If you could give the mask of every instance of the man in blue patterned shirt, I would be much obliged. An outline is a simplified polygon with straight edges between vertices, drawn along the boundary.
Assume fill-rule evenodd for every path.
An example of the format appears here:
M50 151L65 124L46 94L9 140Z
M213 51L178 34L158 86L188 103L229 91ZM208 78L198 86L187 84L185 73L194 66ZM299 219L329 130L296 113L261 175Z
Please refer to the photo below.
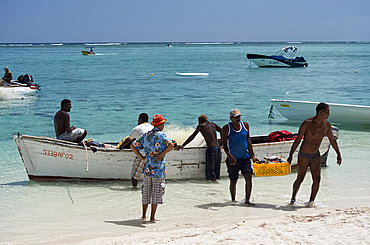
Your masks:
M161 131L164 129L164 124L166 121L161 114L153 116L153 120L151 123L154 127L154 128L141 136L132 143L131 148L136 155L146 163L143 169L144 179L142 189L142 219L146 220L146 212L149 204L152 203L150 222L156 222L155 215L158 204L163 204L163 197L165 190L165 176L166 172L165 165L165 154L171 151L174 147L174 143L172 143L164 132ZM140 152L139 149L143 149L146 156L145 158Z

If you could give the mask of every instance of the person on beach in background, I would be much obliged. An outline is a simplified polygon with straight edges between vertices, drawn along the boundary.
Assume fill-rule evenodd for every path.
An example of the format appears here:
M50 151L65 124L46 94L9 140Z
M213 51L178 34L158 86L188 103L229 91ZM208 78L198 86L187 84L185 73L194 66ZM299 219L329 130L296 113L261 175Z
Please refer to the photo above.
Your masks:
M252 189L252 174L253 172L251 164L251 158L254 162L258 161L254 154L251 139L250 140L249 124L241 121L241 115L242 115L238 109L232 109L230 112L230 120L232 121L222 127L222 143L224 150L227 155L226 161L230 182L230 191L232 202L236 202L235 198L236 194L236 186L238 178L239 172L240 170L245 180L245 203L249 205L255 205L250 202L250 197Z
M67 99L63 99L61 102L61 109L55 114L54 119L54 126L57 139L60 140L70 141L72 142L79 143L86 137L87 133L86 129L77 128L73 126L70 126L70 117L68 113L71 109L72 108L71 103L71 101Z
M188 138L183 144L178 146L177 149L182 149L194 139L200 131L205 140L207 145L206 156L206 171L205 175L207 180L215 181L220 178L221 151L217 138L217 132L221 132L221 127L216 124L212 122L208 121L208 117L204 114L203 114L198 117L198 125L195 131Z
M138 118L138 125L132 129L132 130L130 134L126 139L120 146L119 149L124 149L131 145L131 143L145 133L153 129L153 125L149 124L148 121L148 114L144 113L141 113ZM131 181L134 188L137 188L138 182L141 176L143 168L144 168L144 161L143 161L137 157L136 157L133 163L131 175Z
M316 115L303 121L299 129L297 138L295 140L291 148L287 161L291 163L293 154L300 143L303 136L303 141L298 154L298 160L297 169L298 167L297 177L293 185L293 189L290 204L294 204L296 200L296 196L301 184L305 177L308 168L309 166L313 183L311 189L311 195L309 201L309 205L314 205L314 201L319 188L321 176L321 165L319 149L322 140L324 136L327 136L332 146L337 154L337 164L341 165L342 158L336 140L333 135L331 125L327 120L330 113L329 106L324 103L319 103L316 108Z
M155 216L158 205L163 203L163 198L165 190L165 176L166 172L165 165L165 154L171 151L174 147L174 143L170 141L166 134L162 132L164 128L164 124L167 120L163 118L162 114L158 114L153 117L151 124L155 127L154 128L141 136L131 144L131 148L136 155L145 163L143 170L144 178L142 189L142 219L145 220L148 206L151 202L151 211L150 222L156 222ZM144 149L145 157L140 153L139 149Z
M3 81L2 81L1 85L3 86L7 86L11 85L12 75L13 74L9 71L8 67L5 67L4 70L5 73L3 77L2 78Z

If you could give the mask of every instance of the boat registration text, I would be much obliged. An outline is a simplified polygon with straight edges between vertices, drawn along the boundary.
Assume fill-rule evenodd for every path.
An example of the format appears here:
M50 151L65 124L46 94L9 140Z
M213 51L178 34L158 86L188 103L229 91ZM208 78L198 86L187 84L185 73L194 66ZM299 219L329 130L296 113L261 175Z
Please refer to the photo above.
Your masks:
M62 152L52 151L44 149L43 150L43 155L47 156L56 157L54 158L58 157L62 158L64 157L66 159L73 160L73 154L64 153Z

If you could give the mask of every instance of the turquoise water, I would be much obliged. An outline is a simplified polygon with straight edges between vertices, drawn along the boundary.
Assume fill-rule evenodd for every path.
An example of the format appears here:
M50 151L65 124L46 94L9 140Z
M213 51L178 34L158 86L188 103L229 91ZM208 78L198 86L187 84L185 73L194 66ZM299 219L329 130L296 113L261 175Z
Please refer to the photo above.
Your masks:
M14 78L26 73L32 74L36 83L42 84L42 90L34 97L24 100L0 101L0 122L1 126L0 143L1 150L0 167L1 228L8 227L4 235L8 237L23 225L15 222L8 228L15 213L19 215L19 221L26 217L20 214L28 202L34 207L41 206L54 213L51 203L61 208L54 197L65 193L66 189L85 195L84 189L92 194L87 197L98 202L97 195L113 199L117 197L114 192L103 191L113 187L111 183L96 184L92 183L30 183L12 137L16 133L54 137L53 116L60 109L60 100L67 98L72 101L71 124L87 129L88 136L98 141L118 141L127 135L137 122L138 115L144 111L151 116L160 113L168 120L166 131L178 136L178 141L184 140L196 126L198 116L204 112L210 119L221 126L228 122L229 112L232 108L239 108L243 115L242 119L250 123L251 134L266 134L276 130L297 131L300 123L288 121L275 110L275 118L268 120L271 98L365 105L370 105L370 66L370 43L299 43L297 55L305 57L309 64L307 68L288 69L284 68L265 69L254 67L246 58L246 53L275 54L288 43L252 43L196 44L174 43L168 48L165 43L145 44L122 44L94 45L96 56L83 56L80 51L85 49L85 44L52 45L48 44L16 45L0 44L0 66L9 66ZM335 200L346 198L365 200L370 194L365 187L370 185L368 158L370 142L370 126L346 125L337 125L340 129L339 144L343 157L343 166L337 167L335 163L336 155L332 149L327 160L330 167L323 170L323 182L317 199L331 206ZM279 183L284 185L278 202L289 199L291 185L295 177L295 173L283 178L255 178L254 191L251 198L257 201L266 198L277 190L258 187ZM181 194L202 203L202 198L192 196L194 189L206 192L210 185L203 183L184 182L176 183L169 182L166 197L176 203L171 193L176 193L178 186L191 185L191 189L184 189ZM204 194L208 201L215 199L228 199L227 182L225 178L210 197ZM140 202L140 193L124 192L126 199L119 198L115 202L123 202L127 205ZM304 200L309 194L310 178L307 176L306 185L299 193ZM206 73L210 76L178 76L175 72ZM129 183L123 182L118 188L129 189ZM43 218L50 218L46 213Z

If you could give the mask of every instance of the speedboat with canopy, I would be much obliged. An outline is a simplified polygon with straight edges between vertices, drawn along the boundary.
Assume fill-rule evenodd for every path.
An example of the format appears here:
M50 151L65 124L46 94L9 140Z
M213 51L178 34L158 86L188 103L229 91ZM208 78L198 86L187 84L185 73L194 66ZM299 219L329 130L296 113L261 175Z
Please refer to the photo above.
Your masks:
M296 51L297 53L298 48L294 46L287 46L282 49L275 55L269 56L257 54L247 54L247 59L248 59L255 64L260 67L307 67L308 65L307 61L303 58L305 57L300 57L296 56Z

